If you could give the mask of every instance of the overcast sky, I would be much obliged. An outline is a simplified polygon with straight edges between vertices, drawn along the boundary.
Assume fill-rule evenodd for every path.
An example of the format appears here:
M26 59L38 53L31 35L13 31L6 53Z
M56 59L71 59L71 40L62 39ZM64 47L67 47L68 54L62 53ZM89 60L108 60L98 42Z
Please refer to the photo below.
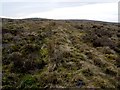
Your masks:
M118 22L118 2L119 0L85 0L8 0L1 0L0 3L0 7L1 11L0 16L4 17L17 18L21 18L38 17L42 18L59 19L83 19L96 20L112 22Z

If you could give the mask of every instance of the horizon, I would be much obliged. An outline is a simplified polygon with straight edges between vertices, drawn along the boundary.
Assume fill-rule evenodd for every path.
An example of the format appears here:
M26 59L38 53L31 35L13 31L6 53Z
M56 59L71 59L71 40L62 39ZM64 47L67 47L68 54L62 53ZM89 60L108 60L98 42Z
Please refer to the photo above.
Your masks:
M14 18L6 17L2 17L0 16L1 19L5 19L16 20L23 20L36 19L43 19L48 20L61 21L88 21L99 22L112 23L120 23L120 22L115 22L103 21L99 20L85 19L56 19L42 18L37 17L23 18Z
M77 19L77 20L81 19L90 20L102 21L109 22L118 22L118 0L106 0L106 2L103 1L99 2L95 0L87 1L89 0L83 1L83 2L79 0L75 0L74 2L71 0L70 1L66 0L62 1L58 0L50 0L52 1L47 0L39 2L36 1L32 2L27 2L22 1L16 2L16 0L10 0L9 2L7 1L1 2L0 4L2 4L2 11L0 15L0 17L5 18L16 19L33 18L43 18L47 19L62 20Z

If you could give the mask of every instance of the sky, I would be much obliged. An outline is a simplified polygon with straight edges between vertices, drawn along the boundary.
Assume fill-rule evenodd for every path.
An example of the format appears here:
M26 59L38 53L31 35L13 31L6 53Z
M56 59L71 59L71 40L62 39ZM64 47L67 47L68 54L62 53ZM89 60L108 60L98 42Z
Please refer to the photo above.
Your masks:
M114 22L118 22L118 2L119 0L85 0L8 0L1 0L0 3L0 15L1 17L5 17L17 19L28 18L40 18L57 19L79 19L96 20L101 21Z

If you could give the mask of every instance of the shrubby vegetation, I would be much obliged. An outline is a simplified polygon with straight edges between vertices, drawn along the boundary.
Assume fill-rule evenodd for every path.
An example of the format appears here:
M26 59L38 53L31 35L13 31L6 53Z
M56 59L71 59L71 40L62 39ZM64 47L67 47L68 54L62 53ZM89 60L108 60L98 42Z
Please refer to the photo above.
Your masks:
M111 23L102 22L88 21L66 21L39 19L29 19L17 20L7 19L3 19L2 34L2 50L3 58L2 56L3 68L3 76L2 81L3 85L2 88L3 90L18 89L29 89L52 88L69 88L73 87L84 88L115 88L120 87L119 83L118 78L120 74L119 72L120 62L120 33L117 24Z

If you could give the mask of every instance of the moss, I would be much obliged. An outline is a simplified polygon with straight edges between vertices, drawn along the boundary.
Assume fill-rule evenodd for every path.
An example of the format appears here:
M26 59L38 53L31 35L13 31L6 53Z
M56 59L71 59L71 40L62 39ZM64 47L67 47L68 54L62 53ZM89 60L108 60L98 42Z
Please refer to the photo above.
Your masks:
M118 57L116 55L112 54L107 54L105 55L108 59L109 60L114 60Z
M56 20L34 19L29 19L19 20L3 19L2 32L3 37L2 38L2 45L3 45L2 49L3 75L3 80L2 78L3 85L3 89L11 89L15 88L24 89L37 89L41 87L47 87L45 88L56 87L78 87L81 79L85 84L81 88L95 87L104 88L110 88L114 87L116 83L120 83L115 79L118 74L119 61L119 37L117 37L118 33L117 34L118 29L117 25L113 23L109 23L92 21L78 21L70 20L66 21L62 20Z
M20 85L17 87L20 89L33 89L38 88L37 83L37 79L34 77L30 75L26 75L26 77L25 75L21 81Z
M105 71L105 73L109 75L116 76L117 74L117 72L116 71L111 69L112 68L107 68Z
M95 65L101 68L106 68L107 66L107 64L100 59L98 58L94 58L93 60Z
M89 69L82 70L82 73L87 77L93 76L93 72L88 68Z
M6 75L5 73L2 79L2 84L4 85L3 89L7 90L6 89L8 90L9 89L15 89L17 85L16 83L18 82L18 75L16 74L7 72Z
M92 84L96 87L103 89L111 88L115 88L116 87L112 85L108 82L110 81L107 81L104 77L104 79L100 77L94 77L94 82L93 83L95 84Z

